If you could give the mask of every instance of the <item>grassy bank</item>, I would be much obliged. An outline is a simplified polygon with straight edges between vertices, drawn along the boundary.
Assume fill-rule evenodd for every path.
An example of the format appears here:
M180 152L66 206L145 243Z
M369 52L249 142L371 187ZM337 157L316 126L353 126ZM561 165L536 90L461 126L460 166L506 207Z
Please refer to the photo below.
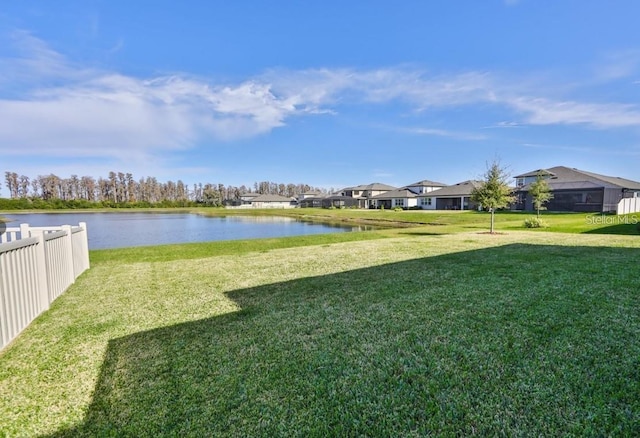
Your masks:
M343 242L317 237L214 244L185 245L140 249L92 252L93 266L0 356L0 435L45 436L239 436L470 435L638 435L640 431L640 295L640 280L633 269L640 253L638 237L513 232L492 236L475 232L435 236L424 228L362 233L366 240Z
M110 213L114 214L139 212L152 213L190 213L213 217L236 216L286 216L305 221L338 224L373 226L385 228L408 228L421 227L423 232L434 234L446 234L473 231L482 231L488 229L490 221L488 212L466 211L389 210L301 208L295 209L233 209L201 207L197 208L143 208L121 209L106 208L83 210L24 210L7 212L7 214L50 213ZM569 233L587 233L640 235L640 213L619 216L584 213L557 213L545 212L541 218L548 226L541 231ZM523 230L525 219L536 216L530 212L499 211L495 216L497 229L504 231Z
M435 234L445 234L474 231L483 231L489 228L490 215L486 212L469 211L383 210L339 209L304 209L229 210L225 209L207 209L199 210L200 214L214 216L237 215L258 215L291 216L302 220L335 223L345 223L366 224L391 227L421 227L423 232ZM621 216L586 213L549 213L542 214L542 219L548 226L538 231L545 231L567 233L588 233L640 235L640 214L621 215ZM524 229L524 220L536 216L530 212L501 211L496 213L495 218L498 231L511 231Z

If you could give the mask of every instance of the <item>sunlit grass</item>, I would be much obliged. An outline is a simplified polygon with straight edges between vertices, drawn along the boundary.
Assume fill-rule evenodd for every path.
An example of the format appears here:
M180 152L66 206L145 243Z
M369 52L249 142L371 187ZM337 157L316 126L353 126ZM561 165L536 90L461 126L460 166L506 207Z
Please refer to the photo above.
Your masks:
M0 436L335 436L480 435L484 436L633 435L640 433L640 295L640 280L633 269L640 254L640 239L634 236L610 236L511 231L495 236L475 232L432 236L426 227L370 235L373 239L346 242L311 236L311 240L270 239L263 241L168 246L153 248L92 252L92 267L50 309L0 354Z
M434 234L448 234L469 231L488 231L490 218L488 212L466 211L438 211L416 210L395 211L391 210L333 209L305 208L278 210L273 209L255 210L230 210L220 209L200 210L200 214L220 216L221 215L267 215L290 216L305 220L313 221L361 223L392 226L421 227L427 232ZM619 216L588 213L567 213L543 212L542 219L550 225L545 231L568 233L592 233L640 235L640 213ZM524 229L524 220L536 215L532 212L498 211L495 216L497 231Z

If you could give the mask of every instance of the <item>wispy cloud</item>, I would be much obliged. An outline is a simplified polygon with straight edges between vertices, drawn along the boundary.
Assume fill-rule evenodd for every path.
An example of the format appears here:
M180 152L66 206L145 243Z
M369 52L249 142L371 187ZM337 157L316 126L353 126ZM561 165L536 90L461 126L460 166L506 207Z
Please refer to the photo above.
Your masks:
M615 80L637 75L640 69L640 49L629 49L611 52L599 59L595 69L598 79L605 81Z
M605 104L599 104L570 101L556 101L545 98L518 97L507 101L508 104L518 111L524 114L527 123L537 125L572 124L581 124L588 125L598 128L635 127L640 126L640 110L636 105L611 103Z
M461 140L467 140L472 141L479 140L483 140L488 139L486 135L464 132L447 130L430 128L406 128L401 131L412 134L444 137Z
M483 127L483 129L491 129L496 128L500 129L505 128L511 129L509 128L514 128L523 127L522 123L517 122L513 121L501 121L493 125Z
M5 155L76 156L147 160L153 157L156 151L178 151L198 144L228 141L262 135L284 126L294 117L316 117L320 114L340 114L340 108L398 103L418 113L462 107L477 108L496 107L508 112L509 121L497 122L493 127L508 128L522 124L539 125L584 125L602 129L640 126L640 110L637 105L614 103L595 103L545 96L545 86L532 87L520 78L510 78L486 72L465 72L453 74L433 74L422 69L403 66L369 70L341 69L274 70L234 83L216 84L204 79L184 74L139 78L77 65L28 32L15 32L12 39L17 55L0 61L0 152ZM463 130L438 129L426 127L408 130L414 134L446 137L465 141L482 140L485 136ZM557 91L557 83L550 87Z

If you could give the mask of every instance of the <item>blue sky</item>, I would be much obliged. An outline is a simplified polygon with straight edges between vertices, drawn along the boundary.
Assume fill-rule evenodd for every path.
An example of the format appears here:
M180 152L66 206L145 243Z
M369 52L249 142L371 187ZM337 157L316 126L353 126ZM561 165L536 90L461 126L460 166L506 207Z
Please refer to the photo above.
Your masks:
M41 174L106 176L110 170L166 179L239 185L265 180L333 188L376 182L402 186L425 178L450 184L480 176L495 156L514 174L559 164L640 181L640 3L635 0L601 1L490 0L404 1L186 1L148 0L0 1L0 170L35 176Z

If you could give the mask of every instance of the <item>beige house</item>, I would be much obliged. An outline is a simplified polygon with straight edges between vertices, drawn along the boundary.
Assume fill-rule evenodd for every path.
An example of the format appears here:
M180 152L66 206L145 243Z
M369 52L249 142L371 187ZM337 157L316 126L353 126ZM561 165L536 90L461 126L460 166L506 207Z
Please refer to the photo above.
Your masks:
M344 188L339 195L353 198L358 200L358 208L375 208L376 204L372 198L392 190L396 190L396 187L395 187L380 183L374 183L366 185L361 185L353 187Z
M373 203L373 208L381 208L390 209L399 207L405 209L416 207L418 206L418 195L412 191L406 188L392 190L375 196L371 199Z
M242 200L240 205L230 206L228 204L227 208L293 208L297 207L297 203L296 199L277 195L263 194L255 194L253 193L249 195L243 195Z
M464 210L475 209L476 207L470 200L472 191L481 185L481 181L470 180L462 182L425 193L419 196L418 203L423 209L434 210Z

